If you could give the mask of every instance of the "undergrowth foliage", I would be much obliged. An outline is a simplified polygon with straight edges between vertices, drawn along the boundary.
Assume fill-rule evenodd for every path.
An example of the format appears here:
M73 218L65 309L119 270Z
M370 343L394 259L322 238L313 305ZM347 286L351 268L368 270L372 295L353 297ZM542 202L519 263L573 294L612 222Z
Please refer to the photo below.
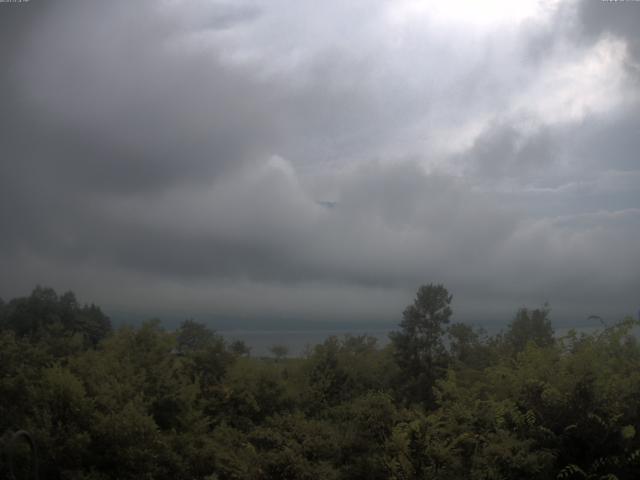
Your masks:
M633 332L639 323L630 318L591 334L572 332L559 338L554 335L548 306L535 310L519 309L504 333L490 337L466 324L452 323L452 297L443 285L422 285L387 347L381 348L371 336L331 337L300 358L288 356L280 345L273 349L274 357L256 358L245 344L230 343L200 323L188 319L175 331L166 331L157 320L115 330L97 305L80 305L72 293L60 294L38 286L30 296L0 303L0 432L28 429L38 444L41 478L82 480L131 479L307 479L470 480L511 479L640 479L640 347ZM0 459L0 478L8 476L6 451Z

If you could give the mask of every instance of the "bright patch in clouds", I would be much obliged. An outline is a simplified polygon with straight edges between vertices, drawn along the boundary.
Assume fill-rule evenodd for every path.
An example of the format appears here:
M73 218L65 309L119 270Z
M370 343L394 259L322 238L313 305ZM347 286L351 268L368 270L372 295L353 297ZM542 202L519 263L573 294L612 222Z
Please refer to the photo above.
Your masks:
M529 111L545 122L551 124L582 121L587 115L605 113L638 96L627 85L627 73L624 65L626 50L624 42L610 38L605 38L584 52L572 61L554 61L547 66L539 82L531 84L512 104L514 112Z
M410 22L420 17L427 17L437 23L458 23L483 28L487 28L499 24L519 22L525 19L537 16L549 10L549 6L558 2L546 2L544 10L540 1L486 0L460 0L430 1L406 0L408 1L393 2L389 10L389 17L392 23L400 24Z

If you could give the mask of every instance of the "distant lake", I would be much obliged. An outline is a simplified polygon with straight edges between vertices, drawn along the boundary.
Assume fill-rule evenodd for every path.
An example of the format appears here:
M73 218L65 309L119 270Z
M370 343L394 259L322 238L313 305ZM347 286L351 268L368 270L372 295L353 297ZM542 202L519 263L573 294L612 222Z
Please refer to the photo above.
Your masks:
M252 356L271 356L269 349L275 345L283 345L289 348L289 356L302 356L307 348L322 343L331 336L342 337L346 335L351 335L355 336L366 335L376 338L379 346L386 346L389 341L389 333L400 328L378 328L368 329L364 327L360 329L326 329L304 330L218 330L217 333L223 336L227 341L242 340L250 347ZM570 329L585 333L591 333L603 327L594 325L588 326L582 326L573 327L562 326L555 329L556 336L560 337L566 335ZM506 325L485 327L484 331L489 335L494 335L505 329Z
M269 348L275 345L284 345L289 348L289 356L299 356L303 354L308 346L312 347L323 342L331 336L341 337L348 334L353 335L368 335L377 339L379 346L384 346L389 342L388 335L393 329L354 330L340 329L333 330L221 330L216 332L223 336L227 341L242 340L251 348L251 356L270 356Z

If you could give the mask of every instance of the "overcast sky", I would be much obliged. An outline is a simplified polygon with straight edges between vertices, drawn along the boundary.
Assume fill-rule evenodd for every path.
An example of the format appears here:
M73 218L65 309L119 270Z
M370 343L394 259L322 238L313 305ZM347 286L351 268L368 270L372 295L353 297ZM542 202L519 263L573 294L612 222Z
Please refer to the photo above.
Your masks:
M37 283L76 292L81 301L96 302L109 311L237 319L257 323L274 319L397 322L420 283L443 283L454 295L453 310L459 320L508 321L519 306L537 307L548 300L557 318L580 325L591 313L615 320L640 309L640 2L335 0L313 1L182 0L32 1L23 4L0 3L0 298L27 294Z

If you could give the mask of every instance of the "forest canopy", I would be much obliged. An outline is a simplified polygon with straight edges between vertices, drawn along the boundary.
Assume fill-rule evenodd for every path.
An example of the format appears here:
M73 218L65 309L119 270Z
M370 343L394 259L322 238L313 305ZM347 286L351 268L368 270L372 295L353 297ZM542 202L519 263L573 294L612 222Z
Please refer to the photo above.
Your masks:
M571 331L562 337L553 332L550 307L517 310L504 332L491 336L467 324L453 322L453 297L443 285L421 285L386 347L367 335L328 338L301 357L290 356L285 345L273 345L271 357L254 357L245 343L231 342L198 321L186 320L174 331L167 331L158 320L115 329L99 306L80 304L72 292L59 295L50 288L38 287L28 296L0 303L0 433L26 429L38 445L40 478L53 479L440 479L636 479L640 474L640 347L634 332L639 322L630 317L591 333ZM9 477L8 460L13 453L1 443L0 477ZM25 478L28 462L23 462L21 472ZM7 444L8 433L0 441Z

